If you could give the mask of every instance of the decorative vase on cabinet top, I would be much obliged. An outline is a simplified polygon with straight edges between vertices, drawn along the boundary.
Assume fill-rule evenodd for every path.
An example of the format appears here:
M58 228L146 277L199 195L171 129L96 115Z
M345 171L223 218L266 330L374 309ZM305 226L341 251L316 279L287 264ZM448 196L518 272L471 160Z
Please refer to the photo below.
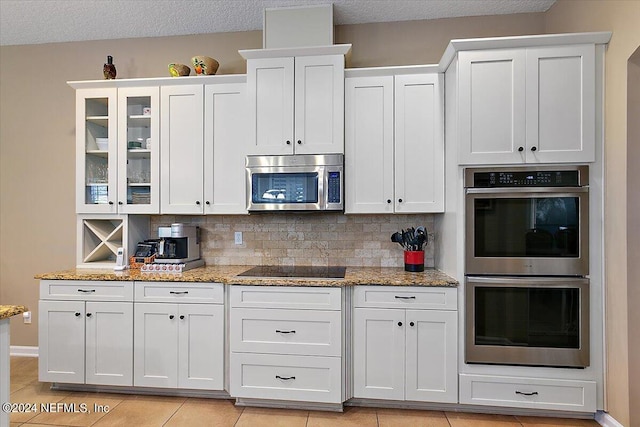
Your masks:
M116 77L116 68L114 64L113 63L113 57L111 56L107 56L107 61L108 62L103 65L103 74L105 79L115 79Z
M191 70L190 69L187 65L176 63L172 63L168 65L169 72L172 77L184 76L188 76L189 75Z
M219 67L219 63L215 59L205 56L194 56L192 59L192 63L195 71L197 75L214 75Z

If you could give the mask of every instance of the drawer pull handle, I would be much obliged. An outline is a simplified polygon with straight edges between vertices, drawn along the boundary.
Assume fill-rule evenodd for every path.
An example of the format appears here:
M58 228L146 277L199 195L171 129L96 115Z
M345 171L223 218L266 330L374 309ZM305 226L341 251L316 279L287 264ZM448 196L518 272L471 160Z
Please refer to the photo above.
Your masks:
M278 375L276 375L275 378L278 379L286 381L287 380L295 380L296 378L295 376L287 377L282 377Z
M168 293L176 295L181 295L188 294L188 291L171 291Z
M526 396L531 396L538 395L538 392L523 392L516 390L515 393L518 394Z
M294 330L288 331L280 330L276 330L276 333L287 334L293 334L291 333L295 334L297 332Z
M416 297L414 296L397 296L396 294L395 298L398 299L416 299Z
M95 293L95 289L87 290L82 289L78 289L78 292L87 293Z

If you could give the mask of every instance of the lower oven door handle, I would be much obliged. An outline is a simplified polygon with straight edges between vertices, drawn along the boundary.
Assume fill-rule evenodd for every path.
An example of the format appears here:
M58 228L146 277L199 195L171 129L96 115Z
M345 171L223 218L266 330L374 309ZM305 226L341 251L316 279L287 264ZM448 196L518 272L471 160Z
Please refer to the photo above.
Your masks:
M515 394L517 394L525 396L531 396L538 395L538 392L532 391L534 392L522 392L517 390L516 389Z
M504 195L533 194L546 193L556 195L569 195L579 193L589 193L589 187L490 187L486 188L482 188L465 188L466 194L478 194L482 195L485 194Z

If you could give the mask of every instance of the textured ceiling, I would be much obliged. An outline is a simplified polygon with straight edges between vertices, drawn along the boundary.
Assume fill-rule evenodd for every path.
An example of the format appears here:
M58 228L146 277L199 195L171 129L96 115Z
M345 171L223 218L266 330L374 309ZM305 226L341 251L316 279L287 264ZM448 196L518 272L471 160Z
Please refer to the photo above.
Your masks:
M338 25L378 22L432 19L452 17L537 12L543 12L550 8L557 0L0 0L0 45L16 45L74 41L166 36L254 30L263 29L263 8L326 4L334 3L334 23Z

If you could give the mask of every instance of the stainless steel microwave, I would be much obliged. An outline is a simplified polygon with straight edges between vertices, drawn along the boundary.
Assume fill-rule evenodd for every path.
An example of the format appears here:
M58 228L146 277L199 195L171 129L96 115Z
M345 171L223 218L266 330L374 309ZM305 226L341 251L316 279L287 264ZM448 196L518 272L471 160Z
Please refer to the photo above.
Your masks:
M247 196L247 207L249 212L268 211L340 211L344 210L343 191L343 179L344 159L342 154L326 154L324 155L293 155L271 156L247 156L246 161Z

